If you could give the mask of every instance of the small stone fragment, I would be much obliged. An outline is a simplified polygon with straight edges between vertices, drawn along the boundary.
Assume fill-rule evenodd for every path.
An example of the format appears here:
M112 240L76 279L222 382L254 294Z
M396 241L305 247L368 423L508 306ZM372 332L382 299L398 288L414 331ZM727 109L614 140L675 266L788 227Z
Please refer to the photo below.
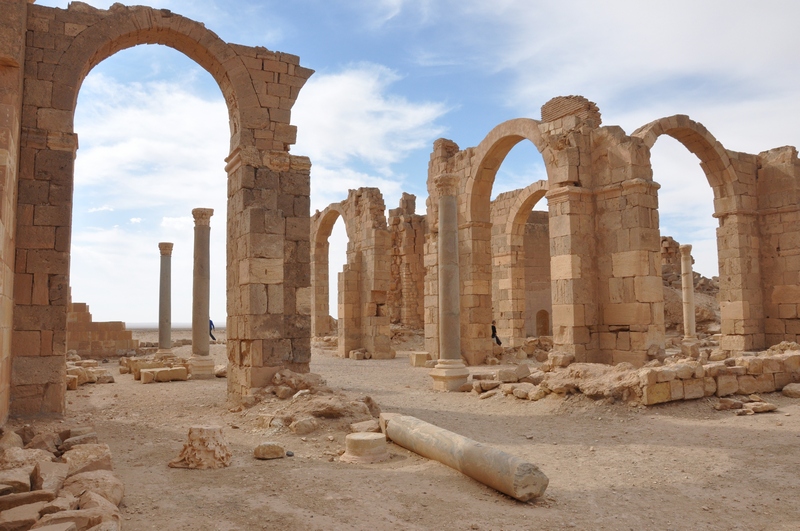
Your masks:
M283 447L277 443L271 442L265 442L258 445L254 450L254 456L256 459L265 460L283 458L285 454L285 451Z

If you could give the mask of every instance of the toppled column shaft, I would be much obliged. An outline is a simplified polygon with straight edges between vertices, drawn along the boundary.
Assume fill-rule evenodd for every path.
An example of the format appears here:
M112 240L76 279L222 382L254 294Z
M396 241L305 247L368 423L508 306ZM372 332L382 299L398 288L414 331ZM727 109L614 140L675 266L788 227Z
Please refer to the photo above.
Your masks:
M382 414L381 418L387 437L395 443L424 457L435 460L447 465L480 482L521 501L528 501L543 495L549 483L548 478L533 464L512 455L412 417L394 414Z

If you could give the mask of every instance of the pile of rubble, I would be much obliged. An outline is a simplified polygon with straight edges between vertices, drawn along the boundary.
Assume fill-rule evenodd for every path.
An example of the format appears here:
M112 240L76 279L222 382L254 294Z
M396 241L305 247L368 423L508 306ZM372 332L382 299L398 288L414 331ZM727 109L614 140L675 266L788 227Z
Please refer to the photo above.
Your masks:
M132 374L135 380L140 381L144 384L156 382L185 381L189 379L190 372L189 363L187 359L169 355L164 356L152 355L143 357L121 357L119 360L119 370L120 374Z
M547 361L537 366L528 363L491 372L473 374L472 379L461 390L474 392L485 398L501 394L529 400L538 400L552 393L560 395L581 393L595 399L603 398L650 405L680 400L688 400L712 396L751 395L780 391L790 384L800 382L800 345L786 342L756 355L740 355L719 361L707 361L705 356L695 358L684 355L671 356L662 361L654 360L639 370L626 362L613 366L599 364L573 363L573 355L550 352ZM770 411L768 406L754 406L754 412ZM754 399L741 403L759 402ZM698 349L686 349L691 353Z
M259 428L287 429L298 435L306 435L312 433L327 424L328 428L345 428L353 424L372 420L380 416L380 408L370 396L364 396L353 399L342 393L333 391L319 375L312 373L301 374L286 369L278 371L273 377L271 385L254 390L236 410L243 411L245 415L255 415ZM257 409L256 404L263 404Z
M100 367L98 360L83 360L75 353L71 351L67 356L66 379L66 384L67 390L77 390L78 387L87 383L114 383L114 377L108 369Z
M99 444L93 428L85 426L54 432L37 433L27 425L15 432L6 426L0 439L0 529L15 530L40 529L44 530L113 531L121 529L121 514L118 507L124 495L124 484L112 471L111 453L107 444Z

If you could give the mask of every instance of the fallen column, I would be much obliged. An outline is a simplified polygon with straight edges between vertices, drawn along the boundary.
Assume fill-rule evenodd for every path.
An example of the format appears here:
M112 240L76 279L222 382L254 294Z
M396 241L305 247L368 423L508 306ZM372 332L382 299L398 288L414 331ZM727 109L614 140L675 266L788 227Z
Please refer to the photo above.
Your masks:
M498 449L486 446L480 443L413 417L396 414L381 414L381 425L387 437L395 443L424 457L438 461L482 483L519 500L525 502L543 495L549 483L548 478L533 464Z

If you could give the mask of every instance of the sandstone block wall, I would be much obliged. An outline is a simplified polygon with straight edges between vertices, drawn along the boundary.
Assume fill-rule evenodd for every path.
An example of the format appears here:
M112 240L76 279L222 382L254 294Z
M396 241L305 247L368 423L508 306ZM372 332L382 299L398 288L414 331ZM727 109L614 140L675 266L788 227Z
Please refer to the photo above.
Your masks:
M15 240L17 209L16 201L17 195L22 102L27 8L25 2L5 2L0 2L0 76L0 425L8 418L11 387L14 284Z
M117 356L134 351L139 347L139 341L132 338L132 332L126 329L125 323L117 321L111 322L94 322L87 303L68 303L68 309L66 335L66 351L74 350L81 358L100 358L108 356Z

